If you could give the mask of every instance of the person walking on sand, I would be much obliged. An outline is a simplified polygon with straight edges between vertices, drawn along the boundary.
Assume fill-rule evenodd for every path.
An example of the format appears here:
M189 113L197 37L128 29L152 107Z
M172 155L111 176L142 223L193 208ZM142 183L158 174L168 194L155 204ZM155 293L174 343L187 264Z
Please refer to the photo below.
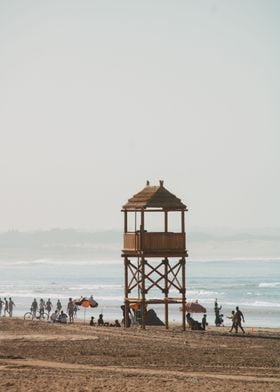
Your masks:
M242 312L240 311L238 305L236 308L236 313L235 313L237 329L238 329L239 326L240 328L241 329L244 334L245 332L245 331L242 326L241 321L245 322L244 316Z
M73 323L74 321L74 304L71 297L70 299L69 297L69 301L67 306L67 310L69 318L69 323Z
M2 309L4 304L4 300L3 302L1 298L0 299L0 317L2 314Z
M232 310L231 314L232 315L227 317L232 320L232 325L230 330L228 331L231 332L232 332L234 328L235 330L235 332L238 333L238 327L236 318L236 314L234 310Z
M13 309L15 305L15 304L12 299L13 298L9 297L8 308L9 317L12 317L13 315Z

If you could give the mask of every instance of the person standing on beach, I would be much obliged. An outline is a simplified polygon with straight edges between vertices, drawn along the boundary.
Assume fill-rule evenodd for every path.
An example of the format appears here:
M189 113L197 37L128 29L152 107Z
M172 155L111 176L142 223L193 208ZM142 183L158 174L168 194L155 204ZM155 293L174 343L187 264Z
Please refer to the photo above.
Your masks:
M15 303L13 302L11 297L9 297L8 308L9 317L12 317L13 313L13 309L15 305Z
M70 299L69 297L69 301L67 306L67 310L69 317L69 323L73 323L74 321L74 304L71 297Z
M38 308L38 304L36 299L35 297L31 305L31 313L32 311L34 318L36 315L36 313Z
M46 309L48 314L48 318L49 320L49 316L52 308L52 304L50 300L50 299L49 297L46 303Z
M233 309L231 316L228 316L228 318L232 320L232 325L230 330L228 331L231 332L232 332L234 328L235 330L235 332L238 333L238 327L236 318L236 314L234 310Z
M223 323L223 319L221 314L220 316L220 311L222 308L222 306L218 306L218 302L216 298L214 305L215 319L215 324L217 327L222 325Z
M2 308L4 304L4 300L3 302L1 298L0 299L0 317L2 314Z
M45 303L43 299L41 297L39 304L39 309L40 315L41 317L44 313L45 307Z
M241 323L241 321L245 322L245 320L242 312L240 311L238 305L236 308L236 312L235 314L237 330L239 326L240 328L241 329L244 334L245 332L245 331L242 326Z
M61 308L62 310L62 305L59 299L58 298L56 308L60 314Z
M98 326L104 326L103 314L99 314L98 322Z
M4 312L3 316L5 317L7 312L8 314L9 312L8 305L8 301L5 296L4 301Z
M206 320L206 314L204 314L202 320L201 325L204 331L205 329L206 331L206 327L208 324Z

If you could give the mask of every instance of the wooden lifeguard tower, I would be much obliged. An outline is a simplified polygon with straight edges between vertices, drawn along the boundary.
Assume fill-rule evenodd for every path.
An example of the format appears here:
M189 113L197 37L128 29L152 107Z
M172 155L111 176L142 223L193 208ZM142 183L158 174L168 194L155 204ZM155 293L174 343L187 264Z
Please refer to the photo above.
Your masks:
M170 304L181 304L182 310L182 323L184 331L186 327L185 312L186 295L185 276L185 269L187 253L186 246L185 219L186 205L164 187L163 181L157 186L153 186L147 181L146 187L136 194L123 206L124 218L124 228L122 256L124 260L124 281L125 326L129 327L129 312L132 304L137 304L141 309L141 326L145 329L145 312L148 304L163 304L165 308L165 325L168 329L168 310ZM156 214L163 214L161 231L147 231L145 223L147 213L151 219ZM179 223L177 232L169 232L169 215L172 211ZM132 217L133 230L129 226ZM156 297L157 292L161 292L160 298Z

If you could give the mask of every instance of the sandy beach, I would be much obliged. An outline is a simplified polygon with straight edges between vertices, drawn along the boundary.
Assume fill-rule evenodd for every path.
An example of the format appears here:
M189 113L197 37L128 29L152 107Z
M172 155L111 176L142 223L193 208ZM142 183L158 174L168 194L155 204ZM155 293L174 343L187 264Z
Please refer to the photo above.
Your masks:
M99 391L103 390L116 391L186 391L189 387L193 391L280 391L280 330L272 329L248 329L245 335L229 334L227 328L211 328L205 332L187 330L185 333L177 326L167 331L161 327L149 327L145 330L134 328L129 329L106 327L92 327L80 323L63 325L17 319L0 318L0 367L1 371L0 382L0 391Z

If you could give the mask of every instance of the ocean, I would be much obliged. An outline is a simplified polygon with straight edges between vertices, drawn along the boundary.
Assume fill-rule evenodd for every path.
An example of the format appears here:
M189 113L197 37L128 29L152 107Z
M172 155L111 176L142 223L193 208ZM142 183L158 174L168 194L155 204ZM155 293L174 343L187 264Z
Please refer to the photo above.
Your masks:
M82 320L89 320L91 316L98 317L99 313L103 313L105 321L111 321L122 318L122 313L120 307L123 303L123 286L124 278L123 259L117 257L111 260L78 260L50 259L0 261L0 297L12 297L16 305L13 315L21 317L29 310L33 298L50 298L54 305L59 298L65 310L69 297L75 298L92 295L99 304L97 308L87 310L79 309L78 318ZM207 308L207 320L210 325L214 325L214 302L216 298L221 306L226 326L231 324L230 320L226 318L237 305L245 315L245 327L280 327L280 259L269 259L193 260L187 260L186 278L187 296L188 301L197 301ZM170 323L180 323L182 318L178 305L170 305L170 312L169 319ZM152 307L163 321L164 311L163 306L157 305ZM193 317L200 321L203 315L197 314ZM161 293L157 292L157 297L161 299Z

